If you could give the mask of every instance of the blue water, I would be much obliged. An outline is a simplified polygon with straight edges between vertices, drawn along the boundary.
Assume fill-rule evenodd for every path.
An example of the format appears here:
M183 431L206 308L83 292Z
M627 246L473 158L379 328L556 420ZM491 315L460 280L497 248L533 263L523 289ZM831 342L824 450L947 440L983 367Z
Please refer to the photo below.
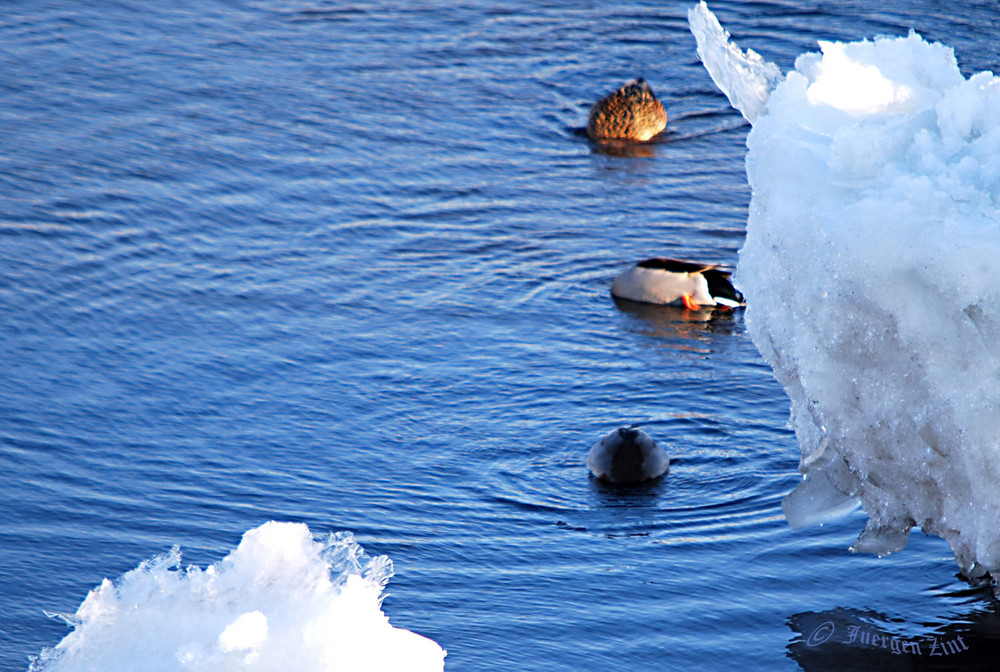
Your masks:
M946 543L916 533L905 552L881 559L848 553L865 515L796 533L783 520L779 502L797 483L798 448L786 423L789 403L747 336L741 314L696 319L681 310L617 306L607 293L614 275L635 261L656 254L735 264L750 199L743 165L747 127L717 91L698 61L686 23L687 2L414 3L260 2L85 3L5 2L0 21L0 670L26 669L29 656L60 641L68 629L43 612L73 612L92 587L179 543L186 563L211 564L237 545L242 532L270 519L306 522L315 533L351 529L368 552L392 556L397 569L384 608L393 623L431 637L448 650L447 670L878 669L987 669L998 649L998 615L985 593L960 581ZM915 30L954 47L965 73L999 68L1000 11L994 3L774 1L710 4L737 40L787 68L819 39L850 39ZM671 116L665 139L631 155L602 151L579 134L591 102L637 75L651 82ZM590 444L618 425L636 423L669 446L672 473L656 486L615 491L589 479L585 461ZM850 625L923 646L902 654L844 639ZM929 644L962 636L969 650L932 658ZM829 621L835 636L815 635Z

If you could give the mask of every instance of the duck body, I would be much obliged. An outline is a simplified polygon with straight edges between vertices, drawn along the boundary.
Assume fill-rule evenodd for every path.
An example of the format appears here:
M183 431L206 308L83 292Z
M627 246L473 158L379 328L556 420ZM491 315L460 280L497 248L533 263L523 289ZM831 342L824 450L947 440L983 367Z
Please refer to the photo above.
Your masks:
M734 308L744 305L743 296L730 282L731 273L711 264L704 264L669 258L655 258L640 262L615 278L611 290L612 296L637 302L668 305L673 304L682 305L690 309L719 306Z
M595 477L610 483L623 485L640 483L658 478L667 473L669 469L669 458L666 452L654 439L640 429L629 427L621 427L611 432L591 447L588 457L588 467Z
M640 77L626 84L611 94L600 99L590 110L587 129L588 136L595 141L623 140L643 142L648 141L666 128L667 116L665 109L647 82Z

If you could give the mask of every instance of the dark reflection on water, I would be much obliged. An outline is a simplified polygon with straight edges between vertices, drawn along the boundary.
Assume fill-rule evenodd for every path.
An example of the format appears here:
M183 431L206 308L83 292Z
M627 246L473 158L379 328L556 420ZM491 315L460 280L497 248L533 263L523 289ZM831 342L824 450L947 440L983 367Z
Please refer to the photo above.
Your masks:
M797 635L788 646L788 656L793 659L807 672L817 672L837 670L994 670L1000 655L1000 615L995 606L974 602L969 605L969 612L954 616L948 623L908 623L905 619L870 610L839 608L824 612L803 612L792 617L787 624ZM989 589L985 588L978 597L989 602Z
M637 319L637 323L645 327L642 332L652 337L664 339L677 338L706 341L708 334L730 334L742 330L742 310L738 309L734 310L721 307L706 308L694 311L679 306L642 303L614 297L613 300L617 308L626 314Z
M597 143L593 143L593 151L597 154L602 154L610 156L636 158L651 158L656 156L656 141L652 140L644 143L616 141L605 141Z
M669 474L646 483L634 484L625 486L609 484L596 478L591 477L591 483L594 491L600 501L602 506L627 508L649 506L655 506L659 497L663 494L668 486L666 482L669 478Z

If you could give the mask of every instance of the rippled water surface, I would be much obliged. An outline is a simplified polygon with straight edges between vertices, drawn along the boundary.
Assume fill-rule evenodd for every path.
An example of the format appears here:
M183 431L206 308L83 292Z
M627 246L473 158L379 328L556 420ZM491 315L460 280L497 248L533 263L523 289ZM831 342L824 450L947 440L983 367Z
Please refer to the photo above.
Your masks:
M793 532L781 516L780 499L796 485L798 448L786 423L789 403L745 333L742 316L616 305L607 292L614 275L642 257L665 255L735 264L749 203L744 167L746 126L703 72L685 20L689 3L456 3L221 2L9 2L0 11L0 554L0 669L26 669L29 656L61 640L67 627L43 612L73 612L92 586L180 543L186 563L213 563L235 546L244 531L270 519L307 522L313 531L353 530L368 552L392 556L397 571L384 607L394 624L428 635L448 650L448 670L871 669L983 669L997 651L997 614L982 593L959 581L945 542L915 534L906 552L881 559L847 553L863 517ZM995 3L717 2L710 5L737 40L786 68L820 39L849 39L914 30L953 46L965 73L996 68L1000 13ZM659 142L625 154L592 146L580 132L593 100L637 75L648 79L669 110L669 130ZM646 488L610 489L588 478L585 453L602 434L633 422L667 444L672 456L670 477ZM924 646L904 655L845 639L850 625ZM930 643L960 636L970 650L931 659Z

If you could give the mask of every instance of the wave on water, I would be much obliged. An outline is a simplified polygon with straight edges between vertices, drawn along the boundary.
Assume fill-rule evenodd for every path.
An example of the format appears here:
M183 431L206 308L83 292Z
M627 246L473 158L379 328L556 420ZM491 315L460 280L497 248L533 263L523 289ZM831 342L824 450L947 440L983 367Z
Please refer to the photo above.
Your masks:
M870 517L853 550L883 554L903 548L914 525L948 540L962 573L973 578L1000 571L1000 323L1000 280L996 271L1000 237L1000 80L988 71L964 78L952 49L914 34L847 43L820 42L821 52L800 55L793 71L776 80L768 63L739 51L703 2L688 13L702 59L716 83L753 124L748 137L747 173L752 193L746 240L734 278L747 299L746 323L752 339L792 401L791 415L801 451L803 481L782 505L793 527L818 522L862 504Z
M271 522L246 532L239 546L222 560L204 569L192 566L182 569L179 548L145 562L115 582L106 579L89 593L75 615L62 617L74 628L58 645L39 654L28 672L134 671L213 671L244 670L314 672L344 671L387 672L430 672L443 670L445 653L434 641L391 625L381 610L382 591L392 574L392 563L386 556L367 557L350 533L331 534L324 542L316 542L305 524Z

